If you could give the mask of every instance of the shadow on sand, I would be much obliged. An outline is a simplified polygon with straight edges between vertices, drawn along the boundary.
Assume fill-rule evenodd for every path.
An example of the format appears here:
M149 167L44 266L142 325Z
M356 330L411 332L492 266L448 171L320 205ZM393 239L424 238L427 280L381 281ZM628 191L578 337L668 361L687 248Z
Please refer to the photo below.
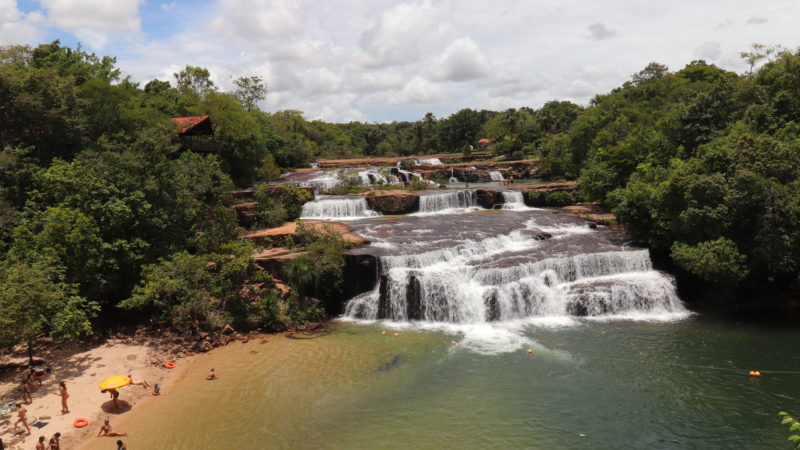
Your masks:
M115 407L113 400L109 400L101 405L101 409L106 413L111 414L121 414L131 410L132 407L131 404L126 401L122 400L118 400L119 408Z

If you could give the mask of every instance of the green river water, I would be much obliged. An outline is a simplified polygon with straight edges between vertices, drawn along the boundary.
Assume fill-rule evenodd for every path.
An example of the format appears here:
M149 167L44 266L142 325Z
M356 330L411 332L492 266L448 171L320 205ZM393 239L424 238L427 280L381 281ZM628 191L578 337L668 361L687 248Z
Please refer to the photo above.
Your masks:
M380 324L339 322L332 332L314 336L268 337L266 343L234 344L198 358L181 381L165 395L141 406L139 414L120 423L132 435L125 439L129 449L212 449L537 448L699 448L788 448L786 430L778 423L778 410L800 413L800 375L768 372L800 370L800 331L708 320L695 316L675 322L599 321L581 320L516 329L512 332L490 327L461 331L382 328ZM202 381L209 367L216 367L220 380ZM764 376L754 380L745 373L752 368L761 370ZM714 370L696 366L712 366L727 370Z

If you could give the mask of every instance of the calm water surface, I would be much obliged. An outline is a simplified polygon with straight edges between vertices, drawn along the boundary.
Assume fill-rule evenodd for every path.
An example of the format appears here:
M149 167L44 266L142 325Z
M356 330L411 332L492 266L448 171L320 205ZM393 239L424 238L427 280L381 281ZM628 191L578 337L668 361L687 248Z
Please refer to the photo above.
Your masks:
M800 330L770 329L736 323L711 321L696 316L673 323L575 320L559 324L517 325L513 332L496 327L425 330L417 328L388 328L383 324L339 323L333 332L312 338L270 337L266 343L235 344L198 358L187 374L168 394L141 406L138 416L120 421L118 427L132 434L126 441L129 449L248 449L271 448L301 449L448 448L786 448L786 433L775 414L782 409L800 414L800 374L774 374L768 370L800 370ZM211 382L202 381L209 367L215 367L222 378ZM766 373L758 380L745 374L753 367ZM111 441L103 440L95 448L107 448ZM694 367L711 365L725 370Z

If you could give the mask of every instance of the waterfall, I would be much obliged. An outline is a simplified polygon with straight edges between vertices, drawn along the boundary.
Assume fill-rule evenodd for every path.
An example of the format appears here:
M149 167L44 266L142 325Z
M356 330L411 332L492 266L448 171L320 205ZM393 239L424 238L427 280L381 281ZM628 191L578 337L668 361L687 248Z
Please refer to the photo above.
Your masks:
M454 184L452 183L457 183L460 181L455 177L454 176L454 168L451 167L451 175L449 179L449 183Z
M505 179L504 178L501 172L497 171L488 171L488 173L492 181L502 181Z
M420 195L419 200L419 213L427 214L456 209L477 208L476 190L456 190L454 191L433 193Z
M504 202L503 201L502 209L513 210L522 210L527 209L524 203L523 193L519 191L502 191L503 198Z
M425 158L427 159L422 159L418 160L418 164L421 165L442 165L441 159L437 158Z
M678 297L671 277L653 269L648 250L610 246L601 233L573 223L536 225L535 220L528 220L522 229L478 240L461 240L459 244L417 253L379 256L379 282L375 289L351 299L346 306L345 317L378 320L439 322L465 324L514 321L522 319L584 316L597 317L669 318L688 314ZM452 207L457 200L443 195L430 195L428 201L440 207ZM540 233L547 229L555 236L544 240ZM465 204L468 192L462 190L462 200ZM583 247L587 253L574 253ZM455 239L445 233L444 238Z
M317 200L308 202L303 205L300 218L303 219L344 220L380 216L381 214L370 209L364 198L327 198L321 195Z

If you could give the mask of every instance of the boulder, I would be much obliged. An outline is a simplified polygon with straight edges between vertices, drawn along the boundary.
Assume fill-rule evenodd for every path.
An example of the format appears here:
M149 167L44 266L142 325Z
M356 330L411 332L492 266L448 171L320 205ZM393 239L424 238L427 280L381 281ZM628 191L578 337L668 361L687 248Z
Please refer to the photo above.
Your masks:
M498 207L504 203L502 192L494 190L486 189L477 189L476 192L476 200L480 206L486 209L493 209L496 207Z
M393 193L389 191L366 196L366 201L370 208L385 215L408 214L418 211L419 207L419 195L415 193L405 192L399 192Z

